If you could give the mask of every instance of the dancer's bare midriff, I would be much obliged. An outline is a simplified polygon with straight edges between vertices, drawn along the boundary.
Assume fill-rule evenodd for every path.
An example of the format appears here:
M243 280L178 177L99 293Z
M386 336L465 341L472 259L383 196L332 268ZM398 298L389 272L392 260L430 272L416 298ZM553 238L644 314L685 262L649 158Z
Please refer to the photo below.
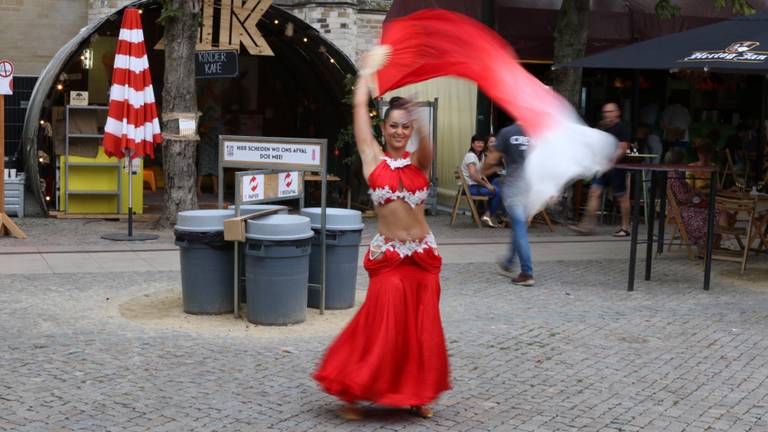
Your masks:
M406 202L402 200L394 200L378 207L375 210L378 221L378 232L388 240L397 240L402 242L420 240L424 238L431 232L425 218L423 205L419 205L412 207Z

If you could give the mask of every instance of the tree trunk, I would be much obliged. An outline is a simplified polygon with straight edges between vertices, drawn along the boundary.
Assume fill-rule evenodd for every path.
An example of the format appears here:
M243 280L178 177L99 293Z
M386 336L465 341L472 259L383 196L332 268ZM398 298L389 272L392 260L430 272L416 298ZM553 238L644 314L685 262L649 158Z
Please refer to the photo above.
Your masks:
M554 34L555 38L554 51L554 64L561 64L569 62L584 55L588 34L588 21L590 9L590 0L564 0L559 11ZM582 68L560 68L553 71L553 88L567 99L578 112L582 77ZM559 205L554 208L553 216L560 221L577 217L571 211L573 207L573 195L570 188L566 188Z
M199 2L184 0L167 0L164 7L175 12L170 14L165 22L165 53L164 84L162 96L163 130L165 134L179 135L178 114L197 114L194 59L198 28ZM196 178L196 155L198 138L173 139L165 138L163 145L163 164L165 176L164 208L160 224L167 227L175 223L178 212L197 208L197 200L195 184Z
M554 63L560 64L569 62L584 55L587 41L588 29L588 20L590 8L590 0L564 0L558 14L555 30ZM578 109L582 72L581 68L559 68L553 72L553 88L567 99L572 105Z

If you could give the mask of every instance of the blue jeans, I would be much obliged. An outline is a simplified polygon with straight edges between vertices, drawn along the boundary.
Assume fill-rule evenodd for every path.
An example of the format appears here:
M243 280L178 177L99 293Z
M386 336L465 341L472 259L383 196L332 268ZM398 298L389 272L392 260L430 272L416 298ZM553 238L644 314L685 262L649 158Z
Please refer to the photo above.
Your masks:
M524 204L516 199L505 202L506 211L507 211L511 226L511 245L509 254L504 262L505 266L512 267L515 257L519 258L520 266L520 272L530 274L533 272L532 263L531 252L528 240L528 219Z
M470 185L469 186L470 193L473 195L488 196L489 198L489 206L488 211L491 216L495 216L499 209L501 204L501 191L500 182L498 178L491 182L496 189L495 193L490 191L489 189L484 186L478 184Z

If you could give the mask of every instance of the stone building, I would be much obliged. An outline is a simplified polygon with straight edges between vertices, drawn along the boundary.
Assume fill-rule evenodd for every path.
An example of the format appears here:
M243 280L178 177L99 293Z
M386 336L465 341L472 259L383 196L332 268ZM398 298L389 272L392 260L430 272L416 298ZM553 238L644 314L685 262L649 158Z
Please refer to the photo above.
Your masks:
M315 28L345 53L354 63L359 54L368 50L379 38L383 21L393 0L274 0L273 4L284 9ZM113 12L117 9L128 4L134 0L87 0L88 6L88 22L90 23ZM23 2L23 0L0 0L5 1Z

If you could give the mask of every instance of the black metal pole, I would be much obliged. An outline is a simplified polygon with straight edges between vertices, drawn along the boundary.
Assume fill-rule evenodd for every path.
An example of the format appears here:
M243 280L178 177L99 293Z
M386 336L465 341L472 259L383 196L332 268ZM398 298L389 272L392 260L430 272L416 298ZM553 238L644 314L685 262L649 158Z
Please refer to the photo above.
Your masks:
M476 113L476 122L475 133L479 134L484 137L490 133L491 127L491 100L483 93L478 88L477 92ZM495 31L495 0L481 0L481 21L490 28Z
M668 179L668 174L665 170L659 173L660 177L660 196L659 219L658 238L657 255L661 255L663 253L666 218L667 185Z
M631 186L630 200L632 200L634 194L634 199L632 202L631 235L630 246L631 244L628 283L627 291L634 291L634 285L637 251L638 226L639 222L639 204L638 199L641 193L640 190L640 185L637 176L640 173L630 170Z
M131 237L133 236L133 212L132 207L129 206L128 211L128 236Z
M712 253L714 234L714 226L715 204L718 173L715 171L711 173L710 180L710 193L708 206L707 227L706 247L705 268L704 283L703 290L709 290L710 284L710 278L712 262ZM745 247L749 247L748 243Z
M648 217L646 221L647 227L646 256L645 281L649 281L651 277L653 257L653 244L654 226L655 210L656 188L656 183L655 179L656 175L652 170L650 173L650 183L651 181L649 202L645 203L647 209L646 213ZM658 222L663 223L661 219Z
M640 123L640 99L640 75L638 70L634 70L633 79L633 91L631 111L632 136L634 137Z

